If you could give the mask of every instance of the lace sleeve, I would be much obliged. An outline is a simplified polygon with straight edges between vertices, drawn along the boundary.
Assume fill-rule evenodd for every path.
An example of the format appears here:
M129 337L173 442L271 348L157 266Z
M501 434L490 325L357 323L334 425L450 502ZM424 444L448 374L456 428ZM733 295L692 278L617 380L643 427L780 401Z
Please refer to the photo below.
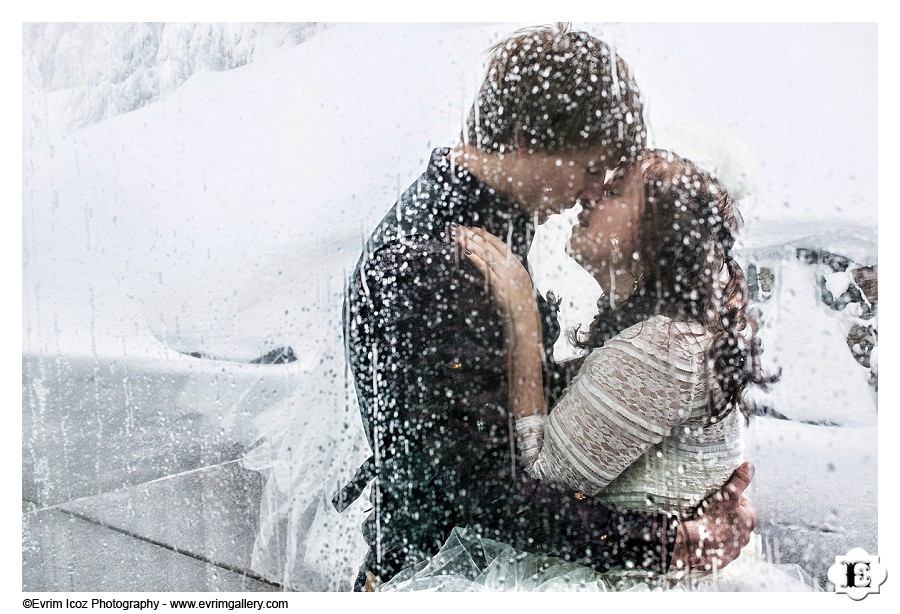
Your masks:
M653 445L659 443L673 428L706 403L705 387L698 372L704 346L702 339L677 329L669 318L654 318L628 329L590 354L572 385L546 419L519 419L516 428L524 468L533 477L593 494L599 492Z

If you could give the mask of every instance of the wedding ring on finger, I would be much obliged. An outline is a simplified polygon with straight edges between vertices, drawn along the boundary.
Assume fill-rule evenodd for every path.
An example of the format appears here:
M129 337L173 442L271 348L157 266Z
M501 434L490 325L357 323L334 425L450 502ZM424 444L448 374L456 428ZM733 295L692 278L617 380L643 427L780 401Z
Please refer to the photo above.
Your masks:
M489 268L493 269L496 264L496 261L492 256L487 263L489 267Z

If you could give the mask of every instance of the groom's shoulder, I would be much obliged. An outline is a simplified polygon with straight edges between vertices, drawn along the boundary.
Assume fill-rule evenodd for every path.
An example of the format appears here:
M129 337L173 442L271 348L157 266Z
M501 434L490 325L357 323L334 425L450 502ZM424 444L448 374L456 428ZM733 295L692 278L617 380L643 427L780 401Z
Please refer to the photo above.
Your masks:
M364 294L377 301L387 301L391 304L409 301L409 306L435 304L438 311L452 310L464 305L475 308L489 301L479 273L457 250L451 242L423 233L412 235L406 235L385 243L378 250L368 254L365 262L360 264L359 274L354 276L353 291L357 294Z
M420 180L411 186L387 213L370 236L365 248L365 258L372 262L387 260L394 262L416 262L423 259L423 264L440 263L443 259L434 260L437 255L448 256L453 250L453 244L449 237L450 225L439 189L432 182Z
M379 273L393 284L402 279L416 280L419 284L434 284L441 283L442 279L459 271L460 260L452 243L447 238L440 238L428 233L416 233L414 234L403 234L382 243L375 249L368 253L363 266L365 273L370 276L374 273Z

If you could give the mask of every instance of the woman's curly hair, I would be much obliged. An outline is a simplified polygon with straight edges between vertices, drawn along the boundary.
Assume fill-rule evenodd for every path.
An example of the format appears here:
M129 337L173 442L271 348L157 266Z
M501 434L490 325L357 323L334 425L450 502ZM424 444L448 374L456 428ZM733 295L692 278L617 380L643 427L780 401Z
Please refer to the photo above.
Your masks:
M762 348L753 319L747 314L749 292L743 271L731 253L742 221L733 201L716 179L692 162L666 150L644 150L633 164L640 165L645 204L637 232L636 265L643 269L634 292L623 304L612 307L603 298L598 302L599 312L586 332L573 331L570 336L576 346L588 350L598 347L626 328L655 315L664 315L674 319L696 320L715 336L708 355L708 363L724 396L724 403L716 404L710 394L710 418L716 422L736 408L749 418L750 410L742 395L750 383L766 387L780 376L765 374L760 363Z

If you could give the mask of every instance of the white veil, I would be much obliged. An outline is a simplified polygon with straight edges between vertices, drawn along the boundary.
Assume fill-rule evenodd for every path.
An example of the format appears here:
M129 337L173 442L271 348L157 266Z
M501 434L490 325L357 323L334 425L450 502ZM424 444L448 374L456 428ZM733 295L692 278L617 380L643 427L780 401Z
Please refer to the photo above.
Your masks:
M302 590L351 590L367 548L359 528L369 508L368 490L340 515L331 503L332 498L370 455L361 420L352 376L345 364L341 331L340 302L326 310L321 334L322 347L311 360L304 360L292 375L296 381L295 392L253 419L261 441L243 460L244 467L259 471L266 476L259 512L259 527L253 551L251 570L288 588ZM339 300L341 296L330 296L329 301Z
M310 260L290 263L293 270L303 271L285 290L299 302L286 340L296 352L298 360L288 365L286 385L292 392L252 417L255 443L242 460L243 467L262 473L266 479L260 503L259 525L253 550L251 570L290 589L323 591L351 590L368 548L359 529L370 507L367 491L340 514L330 501L371 454L364 431L352 375L345 360L342 309L346 277L352 269L359 246L359 237L350 237L345 241L331 241L322 254L321 243L307 252Z
M177 402L184 409L206 416L227 439L245 450L239 464L245 469L261 473L265 480L261 495L250 570L289 589L319 591L351 590L368 548L359 529L369 509L368 489L340 514L330 501L371 454L362 423L353 378L345 359L342 309L347 276L353 269L364 235L347 231L337 236L298 237L262 253L247 257L251 262L229 268L231 273L220 280L204 279L201 289L169 303L169 312L157 318L168 325L153 332L169 348L207 358L180 393ZM247 364L273 348L291 349L295 361L284 364ZM208 301L207 295L228 296L230 287L237 298L234 302ZM161 313L162 302L152 308Z

